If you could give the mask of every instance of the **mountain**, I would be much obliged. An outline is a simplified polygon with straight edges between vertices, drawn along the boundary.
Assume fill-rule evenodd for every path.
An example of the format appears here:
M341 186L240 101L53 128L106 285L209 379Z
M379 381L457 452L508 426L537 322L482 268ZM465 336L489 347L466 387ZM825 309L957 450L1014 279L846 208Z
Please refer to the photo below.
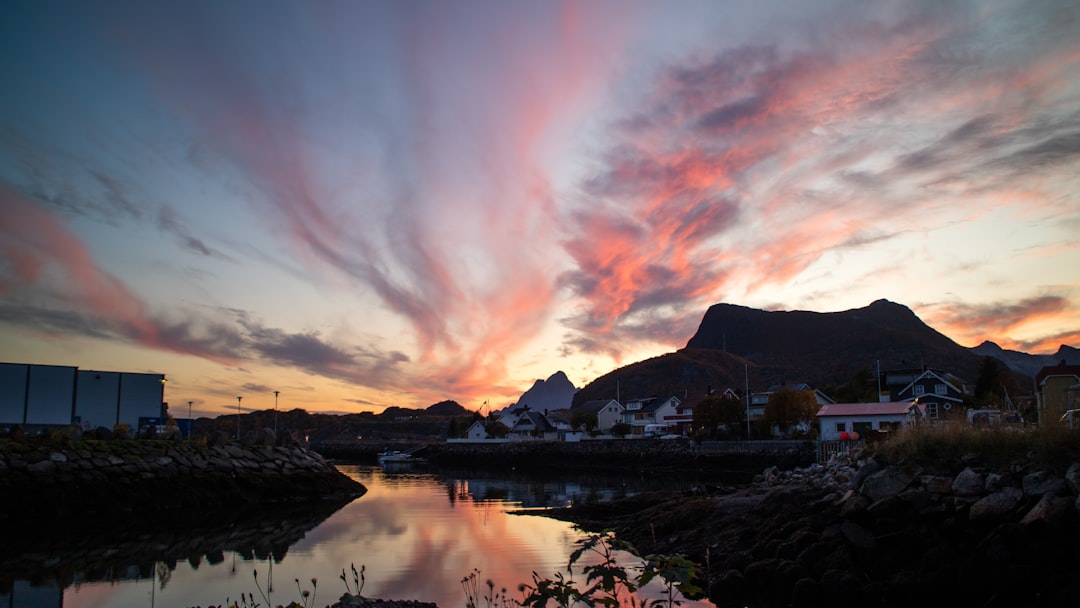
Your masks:
M517 406L527 406L531 409L541 411L549 410L566 409L570 407L574 395L577 390L567 377L564 372L558 371L545 380L536 380L531 388L524 392L517 401Z
M471 413L465 408L453 400L447 400L432 405L426 408L426 412L431 415L440 416L458 416Z
M711 306L704 315L698 329L684 349L616 369L585 386L574 396L574 403L597 399L674 395L689 401L702 398L710 388L761 391L776 385L806 383L816 387L840 386L850 383L858 376L857 382L874 385L877 370L934 368L953 373L968 383L975 384L983 356L995 356L1028 379L1019 379L1024 386L1030 385L1034 356L1017 353L1005 359L985 345L973 349L965 348L926 324L906 306L880 299L863 308L829 313L802 311L768 311L722 303ZM1076 356L1079 351L1066 346L1049 363ZM1009 363L1013 360L1028 362L1026 367ZM874 386L861 387L873 393Z
M1032 378L1044 367L1057 365L1063 361L1069 365L1080 365L1080 350L1066 345L1060 345L1057 353L1050 355L1033 355L1019 351L1002 349L998 344L991 341L986 341L970 350L977 355L993 357L1005 363L1010 369Z
M608 399L617 399L623 402L630 398L653 396L676 396L683 400L697 401L704 397L709 389L743 388L748 372L748 362L740 357L721 351L709 349L691 349L687 348L625 366L601 376L578 391L574 398L575 405L591 400ZM760 374L756 365L750 373L752 387Z
M874 370L880 364L881 369L930 367L949 371L973 383L978 372L979 356L928 326L906 306L885 300L878 300L863 308L827 313L800 311L766 311L728 304L715 304L707 310L696 333L687 344L687 348L703 348L723 350L772 369L765 375L772 384L804 382L817 386L848 382L859 369Z

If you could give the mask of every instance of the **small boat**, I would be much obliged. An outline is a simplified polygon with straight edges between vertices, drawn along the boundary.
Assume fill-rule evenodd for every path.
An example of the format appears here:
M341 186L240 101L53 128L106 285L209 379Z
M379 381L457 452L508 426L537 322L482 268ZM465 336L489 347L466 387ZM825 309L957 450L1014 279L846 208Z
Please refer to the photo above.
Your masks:
M377 457L379 463L382 464L394 463L392 464L413 463L421 463L425 460L417 457L412 454L413 453L394 450L379 453Z

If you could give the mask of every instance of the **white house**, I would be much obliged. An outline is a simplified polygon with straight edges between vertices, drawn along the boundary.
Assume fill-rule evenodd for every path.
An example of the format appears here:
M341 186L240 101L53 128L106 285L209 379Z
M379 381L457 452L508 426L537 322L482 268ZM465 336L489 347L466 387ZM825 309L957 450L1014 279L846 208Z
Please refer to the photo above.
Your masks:
M594 414L597 419L597 427L600 431L605 433L609 432L614 425L622 421L624 409L622 405L617 401L613 399L595 400L585 402L570 409L571 415L579 413Z
M481 440L487 438L487 432L486 428L487 424L487 419L482 419L474 422L468 429L466 433L466 438L470 440Z
M830 404L822 406L817 414L819 424L820 440L839 440L841 433L896 430L914 424L925 416L925 409L915 401L895 402L850 403Z
M634 435L644 435L646 425L655 424L664 424L674 426L678 418L678 407L682 402L678 397L670 396L663 398L651 398L635 399L627 401L623 415L624 421L632 426Z

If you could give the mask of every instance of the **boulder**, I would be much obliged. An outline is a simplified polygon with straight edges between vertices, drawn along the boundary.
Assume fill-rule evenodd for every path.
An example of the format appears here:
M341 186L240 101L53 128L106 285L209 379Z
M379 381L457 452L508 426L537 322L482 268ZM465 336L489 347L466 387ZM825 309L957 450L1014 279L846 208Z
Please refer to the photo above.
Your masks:
M1069 507L1070 499L1053 493L1045 493L1039 501L1021 520L1021 524L1030 525L1038 523L1055 526L1061 523L1064 519L1067 513Z
M955 477L952 484L952 491L954 495L961 497L973 497L983 495L985 487L985 476L981 473L975 471L969 467L967 467Z
M1065 482L1071 494L1080 495L1080 462L1073 462L1069 467L1065 474Z
M1007 487L999 491L986 496L972 505L969 512L969 519L973 521L994 522L1005 521L1011 516L1024 497L1024 493L1019 488Z
M913 473L904 468L896 466L890 466L866 477L859 490L873 502L895 496L907 488L916 477Z
M858 524L850 521L842 524L840 529L843 536L850 544L860 549L869 550L876 548L877 544L877 540L873 534Z
M885 466L875 459L871 459L861 466L860 467L852 479L852 483L855 487L859 487L867 477L882 470Z
M1064 479L1055 477L1045 471L1037 471L1023 476L1023 491L1026 496L1042 496L1048 493L1063 493L1065 488L1066 483Z
M948 495L952 493L953 489L953 478L945 476L923 475L920 480L926 491L932 494L943 495Z

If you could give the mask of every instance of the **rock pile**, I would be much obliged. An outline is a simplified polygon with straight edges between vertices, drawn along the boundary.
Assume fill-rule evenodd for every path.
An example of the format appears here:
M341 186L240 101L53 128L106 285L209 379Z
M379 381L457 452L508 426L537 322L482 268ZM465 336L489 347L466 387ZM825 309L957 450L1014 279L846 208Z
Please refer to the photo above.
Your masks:
M980 468L974 459L955 475L926 470L915 464L896 464L855 456L791 470L767 469L751 484L738 490L688 492L682 496L633 497L621 504L581 505L554 515L595 531L610 528L642 553L685 554L704 568L700 581L716 606L791 606L797 608L837 605L902 606L923 603L962 606L1079 606L1080 594L1080 462L1056 473L1025 462L1000 471Z
M0 495L18 497L0 504L0 519L65 515L80 515L184 509L252 502L280 503L360 496L364 487L340 473L319 454L300 447L245 447L237 445L201 446L187 442L140 440L119 441L73 441L63 445L17 441L0 441Z
M785 472L769 468L756 481L756 488L763 493L756 542L727 562L711 590L714 599L749 596L777 605L820 606L842 601L862 605L897 605L934 600L955 605L1006 606L1080 606L1080 535L1080 463L1074 463L1061 475L1022 463L1000 472L969 466L955 475L930 474L916 464L897 465L875 460L842 459Z

